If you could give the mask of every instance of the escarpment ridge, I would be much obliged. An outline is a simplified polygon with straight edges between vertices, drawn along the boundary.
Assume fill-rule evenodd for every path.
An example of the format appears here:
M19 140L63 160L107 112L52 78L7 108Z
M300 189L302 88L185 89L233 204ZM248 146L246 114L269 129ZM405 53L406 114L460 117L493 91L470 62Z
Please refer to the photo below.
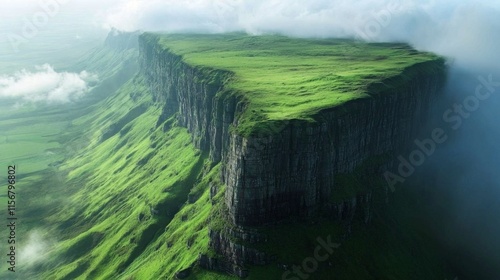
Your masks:
M238 225L259 225L278 221L293 215L307 216L329 208L330 201L335 199L336 175L351 172L364 161L371 157L397 151L415 137L420 124L426 119L429 105L445 80L444 59L431 54L417 52L403 44L366 44L343 40L313 40L293 39L276 36L250 36L238 34L218 35L166 35L145 33L140 38L141 63L155 99L164 105L162 120L176 114L179 124L188 128L196 146L208 152L213 163L222 162L222 180L226 187L225 201L233 222Z

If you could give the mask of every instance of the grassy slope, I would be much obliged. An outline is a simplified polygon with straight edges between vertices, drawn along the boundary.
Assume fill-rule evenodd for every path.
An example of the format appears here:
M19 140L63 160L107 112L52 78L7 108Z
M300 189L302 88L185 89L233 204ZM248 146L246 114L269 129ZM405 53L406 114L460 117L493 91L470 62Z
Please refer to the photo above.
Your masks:
M110 127L113 122L127 116L128 112L140 104L149 105L148 96L144 95L144 88L128 84L116 96L100 105L109 115L104 114L99 110L76 122L75 126L85 126L90 128L86 137L92 139L88 148L77 157L69 161L62 169L70 171L68 186L75 188L76 193L63 209L51 217L48 223L58 223L62 221L71 221L65 229L67 241L62 243L60 249L63 255L75 253L79 247L79 241L92 238L92 247L87 247L74 262L69 261L52 273L57 278L75 279L82 272L82 279L97 277L106 279L126 268L151 240L154 240L168 222L178 206L183 203L189 189L183 188L182 183L189 179L202 157L190 144L190 137L184 129L176 128L164 134L161 130L152 131L160 109L152 106L134 119L129 119L126 125L105 141L101 142L102 128ZM129 97L133 94L138 94L136 103ZM152 215L151 207L159 211L159 215ZM83 177L87 183L80 185Z
M390 77L401 75L404 69L417 63L440 60L437 56L427 53L416 52L405 44L371 44L335 39L298 39L276 36L249 36L238 34L223 35L159 35L160 45L174 53L182 56L188 64L211 69L219 69L235 73L235 77L225 88L242 95L250 102L237 129L244 134L249 134L258 129L267 121L298 119L310 120L313 115L322 109L329 108L350 100L369 97L367 88L370 84L380 82ZM144 35L147 40L158 40L157 35L148 34Z
M47 263L38 267L43 273L44 279L144 279L170 279L175 272L189 267L196 261L198 254L208 252L208 225L210 221L212 205L209 199L209 183L218 181L218 167L211 168L204 155L192 146L190 136L185 129L174 125L167 133L154 126L162 108L152 106L149 93L138 76L119 90L117 94L98 104L94 112L73 122L74 129L89 127L83 137L90 139L89 145L60 168L68 172L66 186L73 194L62 208L55 210L43 220L47 224L59 226L50 230L60 234L60 241L51 253ZM126 123L105 140L101 137L112 127L121 122ZM129 113L141 105L147 109L132 119ZM195 198L193 202L185 204L189 194ZM125 117L128 122L122 122Z
M114 92L119 82L137 70L131 66L130 70L124 70L123 65L130 65L137 55L132 52L125 52L119 53L105 47L98 47L90 54L81 58L81 62L63 70L80 72L85 69L98 74L102 82L96 87L82 100L77 103L60 105L26 104L19 106L15 100L2 100L0 104L0 161L1 167L16 163L17 169L18 182L16 190L18 194L18 205L17 214L22 223L17 229L18 246L16 251L20 254L29 242L31 233L36 232L43 234L45 225L41 218L48 214L49 210L59 206L63 197L69 194L63 183L64 177L57 169L57 163L86 145L85 139L77 138L68 145L68 139L61 137L70 126L72 120L88 113L88 106ZM0 279L22 279L22 273L13 278L10 274L1 274L6 270L5 263L1 262ZM0 196L0 203L6 206L6 194L2 192ZM89 59L93 59L93 66L87 68ZM0 246L1 251L5 252L5 244L3 241ZM21 262L30 261L25 258L18 256ZM1 212L0 217L4 218L5 212ZM5 182L3 173L0 177ZM27 268L29 264L21 266Z

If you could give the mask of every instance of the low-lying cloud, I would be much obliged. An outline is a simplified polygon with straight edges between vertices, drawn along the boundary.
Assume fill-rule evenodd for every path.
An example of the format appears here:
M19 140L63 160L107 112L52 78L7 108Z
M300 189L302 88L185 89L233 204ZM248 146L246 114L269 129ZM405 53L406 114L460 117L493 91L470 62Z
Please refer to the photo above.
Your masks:
M50 241L43 237L42 233L37 230L33 230L28 233L29 237L27 243L22 246L19 251L19 258L25 268L30 267L40 261L43 260L50 248L54 245L52 241Z
M84 71L79 73L63 72L56 72L53 67L48 64L43 65L35 67L35 71L22 70L8 76L0 76L0 98L19 99L24 102L55 104L67 103L75 101L81 98L84 94L88 92L91 84L97 81L97 75Z

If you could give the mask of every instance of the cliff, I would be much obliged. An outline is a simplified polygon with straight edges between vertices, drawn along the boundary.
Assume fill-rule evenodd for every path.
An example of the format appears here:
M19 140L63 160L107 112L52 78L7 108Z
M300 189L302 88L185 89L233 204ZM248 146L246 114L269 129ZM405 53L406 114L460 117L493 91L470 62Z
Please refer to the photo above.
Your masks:
M266 138L230 136L229 152L225 159L226 167L223 173L224 181L228 187L226 193L226 203L236 224L253 225L276 221L294 215L310 215L316 213L323 205L327 204L336 187L335 176L341 173L350 173L364 161L373 156L400 151L404 145L410 143L415 137L420 124L424 122L429 104L442 82L441 77L427 74L417 70L418 74L409 78L403 85L375 95L371 98L347 102L334 108L322 111L315 117L318 121L310 123L290 121L285 128L275 135Z
M352 219L356 211L362 211L361 216L367 223L370 217L371 186L364 186L365 190L341 195L339 190L349 188L339 179L339 175L352 173L363 164L377 157L400 152L417 136L418 129L428 116L428 107L437 94L445 79L443 60L439 57L423 55L418 61L398 62L398 68L388 65L386 74L378 76L368 75L360 81L347 79L344 88L358 83L363 85L352 90L361 93L334 103L326 101L310 110L287 114L287 107L280 109L280 117L271 117L276 115L262 113L272 109L253 106L257 101L233 84L245 79L239 76L238 70L233 71L222 62L200 63L186 52L168 43L168 39L179 42L189 41L189 37L167 37L164 42L162 35L142 34L139 41L141 66L155 101L164 108L157 125L174 116L178 124L187 128L196 147L209 153L209 157L213 164L222 163L221 180L225 187L225 205L230 221L239 229L273 223L295 216L308 217L323 213L338 219ZM200 256L199 263L204 267L228 272L245 277L244 264L265 264L271 259L260 252L234 242L234 232L210 231L210 244L223 259ZM419 54L407 46L395 45L376 45L377 48L392 48L405 53L412 59ZM363 172L371 174L381 174L385 163L366 167ZM225 53L218 53L214 61L225 61ZM325 84L332 83L332 77L342 80L344 76L328 76ZM376 60L388 60L388 56L382 59L378 57L369 63L383 63ZM300 88L301 96L307 89ZM294 109L301 104L288 106Z

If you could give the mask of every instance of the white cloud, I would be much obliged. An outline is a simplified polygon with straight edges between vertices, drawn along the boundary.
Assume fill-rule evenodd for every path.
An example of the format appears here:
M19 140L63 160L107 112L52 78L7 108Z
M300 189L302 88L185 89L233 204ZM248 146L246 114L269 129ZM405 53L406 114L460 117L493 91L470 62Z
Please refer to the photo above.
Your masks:
M37 66L35 72L24 70L17 72L10 76L0 76L0 98L14 98L29 102L60 103L66 103L74 101L80 98L89 91L89 87L88 82L97 82L97 75L83 71L79 73L61 72L56 72L48 63L41 66Z
M36 230L32 230L34 231L29 232L29 237L27 243L23 244L19 250L19 257L20 261L24 266L29 267L44 259L45 256L53 244L53 242L48 240L44 238L40 232Z

